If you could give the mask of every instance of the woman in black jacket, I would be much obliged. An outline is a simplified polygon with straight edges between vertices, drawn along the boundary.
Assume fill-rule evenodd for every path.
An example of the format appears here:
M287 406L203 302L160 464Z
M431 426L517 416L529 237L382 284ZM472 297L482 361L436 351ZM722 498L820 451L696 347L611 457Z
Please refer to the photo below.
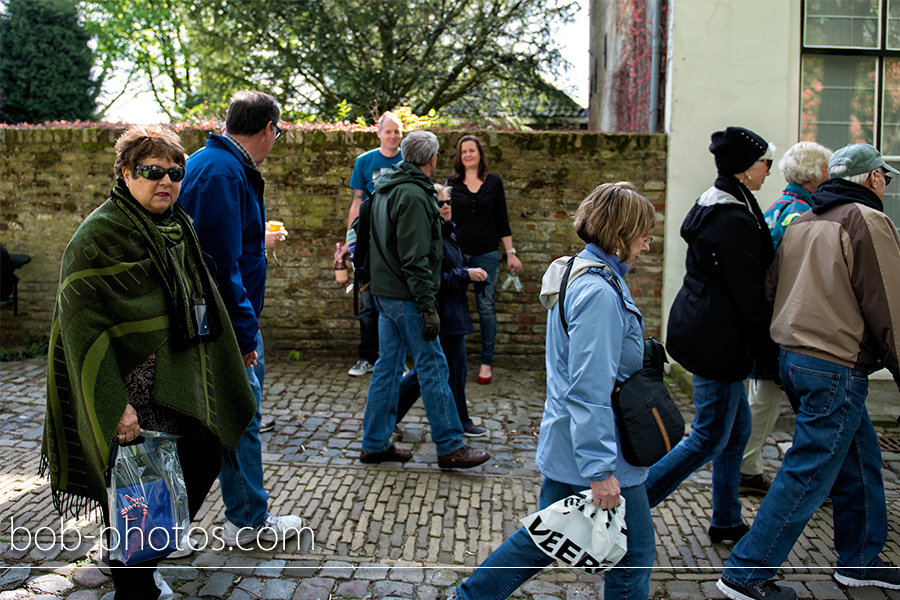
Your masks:
M777 347L768 336L772 310L764 295L764 276L775 255L768 228L753 192L761 187L772 164L775 147L753 132L737 126L712 134L709 149L714 155L718 174L714 184L697 201L684 220L680 233L688 244L684 282L676 298L668 319L667 346L668 353L693 375L695 414L690 435L650 469L646 487L651 508L661 502L701 465L713 461L712 520L708 531L711 542L738 541L749 529L743 522L738 494L742 456L750 431L751 418L743 381L749 375L755 360L759 369L777 371Z
M467 375L467 356L464 336L474 331L469 309L466 291L469 283L474 281L476 294L483 293L488 276L484 269L465 267L463 254L456 242L448 187L435 183L442 223L442 238L443 252L440 289L435 300L441 323L439 339L449 367L449 383L465 435L472 437L484 436L487 432L474 424L468 414L465 390ZM416 370L412 369L402 379L396 420L398 424L421 394Z
M476 297L482 346L481 361L477 382L484 385L489 384L492 379L495 343L497 334L497 321L495 304L500 262L498 247L502 243L509 272L515 274L523 270L523 266L516 253L511 233L503 184L499 176L489 172L488 160L481 139L472 135L465 135L458 141L453 164L455 168L444 184L449 188L457 228L456 232L458 244L465 256L465 266L482 268L488 275L486 291Z

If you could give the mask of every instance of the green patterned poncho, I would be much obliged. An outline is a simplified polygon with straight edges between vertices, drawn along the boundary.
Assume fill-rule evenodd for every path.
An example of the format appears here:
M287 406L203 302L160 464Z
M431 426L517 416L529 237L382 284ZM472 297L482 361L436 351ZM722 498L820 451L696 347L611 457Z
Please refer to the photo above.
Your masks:
M243 361L222 301L202 261L199 246L189 217L177 203L162 221L146 211L133 199L121 179L109 199L89 216L77 230L64 253L50 343L46 415L42 448L41 473L49 472L54 503L61 514L80 515L106 498L104 474L114 433L128 402L124 380L134 369L155 353L155 367L152 401L191 417L215 435L223 447L233 451L256 409ZM201 289L206 297L212 334L200 340L192 320L191 291ZM160 231L176 233L183 250L181 254L170 252Z

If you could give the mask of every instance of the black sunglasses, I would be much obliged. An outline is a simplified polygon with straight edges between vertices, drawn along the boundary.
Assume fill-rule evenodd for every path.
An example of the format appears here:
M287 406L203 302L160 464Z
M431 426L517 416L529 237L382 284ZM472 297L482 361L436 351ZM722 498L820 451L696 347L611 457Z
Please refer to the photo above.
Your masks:
M885 170L881 170L882 174L884 178L886 186L890 184L892 180L892 178L890 175L889 176Z
M767 170L771 170L771 168L773 164L773 159L759 159L760 162L764 162L767 166Z
M283 133L283 130L277 125L273 122L272 124L275 131L275 138L276 140L280 138Z
M176 167L168 169L158 166L141 166L139 165L134 167L135 173L146 179L153 181L161 180L167 173L172 182L180 182L185 177L185 167Z
M444 205L448 205L452 202L449 200L438 200L438 206L441 207L446 206Z

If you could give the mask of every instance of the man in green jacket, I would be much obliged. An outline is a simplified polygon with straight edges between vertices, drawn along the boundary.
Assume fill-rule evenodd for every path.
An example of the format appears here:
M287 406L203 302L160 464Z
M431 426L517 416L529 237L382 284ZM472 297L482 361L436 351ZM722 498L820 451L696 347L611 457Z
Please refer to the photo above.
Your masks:
M463 430L448 382L449 372L445 356L437 339L441 325L434 301L440 285L442 250L440 218L433 185L429 177L436 167L438 142L434 133L417 131L406 136L401 145L402 161L380 176L376 182L371 217L370 267L372 279L371 292L380 317L378 322L380 354L371 377L364 419L364 435L360 459L362 463L405 462L412 458L412 452L394 446L389 440L396 421L400 382L407 350L415 362L432 438L437 447L438 463L441 468L469 468L478 466L490 459L489 453L472 450L463 441Z

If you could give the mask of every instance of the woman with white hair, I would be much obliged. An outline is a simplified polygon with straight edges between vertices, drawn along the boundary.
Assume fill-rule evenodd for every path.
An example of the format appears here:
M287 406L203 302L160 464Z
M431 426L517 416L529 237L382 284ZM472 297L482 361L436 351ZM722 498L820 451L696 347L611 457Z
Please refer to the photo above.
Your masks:
M828 162L832 154L831 150L817 143L804 141L800 142L789 148L779 162L779 168L787 184L783 196L770 207L764 215L771 232L776 252L787 227L797 217L810 209L811 195L822 181L828 179Z
M828 179L828 163L833 151L817 143L805 141L794 145L786 151L778 166L787 184L782 197L764 213L776 252L787 227L792 221L810 209L811 195L822 181ZM768 375L756 371L748 382L748 400L751 412L751 434L744 452L741 468L740 493L746 495L765 495L770 487L770 482L763 474L762 448L780 413L779 409L785 395Z

